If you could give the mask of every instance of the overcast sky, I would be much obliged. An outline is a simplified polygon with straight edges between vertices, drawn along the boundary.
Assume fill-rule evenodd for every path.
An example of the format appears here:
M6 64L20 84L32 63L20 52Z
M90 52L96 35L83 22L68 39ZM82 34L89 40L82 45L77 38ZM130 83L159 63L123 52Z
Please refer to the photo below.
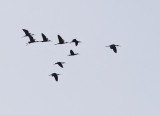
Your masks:
M160 115L160 69L160 50L160 21L159 8L160 0L1 0L0 5L0 30L1 34L0 51L1 55L0 66L0 114L3 115ZM43 43L36 43L25 46L29 39L21 37L25 35L22 29L26 29L35 34L34 37L37 41L42 40L41 33L43 33L53 42ZM70 42L74 38L83 42L76 47L75 44L55 45L58 41L57 37L58 33L66 41ZM104 47L113 43L122 46L117 48L118 52L114 53L110 48ZM57 83L53 77L48 75L55 72L61 74ZM62 61L66 62L63 69L53 63L58 61ZM75 52L81 54L73 57L68 56L71 49Z

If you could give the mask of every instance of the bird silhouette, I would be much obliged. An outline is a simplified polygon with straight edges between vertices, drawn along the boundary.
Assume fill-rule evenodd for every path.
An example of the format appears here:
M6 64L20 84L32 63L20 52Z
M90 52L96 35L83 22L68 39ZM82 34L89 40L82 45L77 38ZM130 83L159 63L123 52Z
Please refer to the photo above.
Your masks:
M53 73L48 76L50 76L54 77L57 82L58 80L58 75L59 75L61 74Z
M74 53L73 50L70 50L70 54L68 56L80 55L78 53Z
M42 32L41 36L42 34L43 41L40 42L51 42L51 40L49 40Z
M63 38L62 40L62 38L59 34L58 37L59 43L55 44L55 45L68 43L69 42L65 42Z
M114 52L117 53L117 48L115 47L120 45L111 44L113 45L110 45L105 47L110 47L111 50L112 48Z
M75 45L76 47L78 44L78 43L82 42L75 39L74 39L69 43L73 43L74 41Z
M25 35L25 36L22 37L27 37L28 36L29 38L30 34L31 36L35 34L32 34L27 30L25 29L21 29L24 31Z
M55 65L57 64L62 68L63 68L63 64L66 62L56 62Z
M25 36L23 37L29 37L29 41L30 40L27 44L27 45L31 43L39 42L40 41L36 41L33 37L32 35L35 35L30 33L29 32L29 31L25 29L21 29L25 32Z

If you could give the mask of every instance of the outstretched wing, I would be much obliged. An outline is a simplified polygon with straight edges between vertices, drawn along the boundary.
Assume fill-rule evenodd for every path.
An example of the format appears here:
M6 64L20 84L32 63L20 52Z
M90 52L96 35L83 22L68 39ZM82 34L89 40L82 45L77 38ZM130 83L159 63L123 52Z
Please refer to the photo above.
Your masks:
M73 55L74 55L74 54L73 50L70 50L70 54Z
M74 39L70 42L76 42L76 39Z
M56 74L54 77L57 82L58 80L58 76Z
M42 35L43 41L48 41L48 39L42 32Z
M58 35L59 43L64 43L64 41L60 35Z
M32 35L27 36L29 37L30 41L31 42L35 42L35 40Z
M24 29L22 29L26 35L27 36L31 35L30 34L28 30Z
M115 53L117 53L117 48L115 46L112 48Z
M61 62L57 64L59 65L59 66L63 68L63 66Z
M76 47L77 46L79 42L77 40L75 43Z

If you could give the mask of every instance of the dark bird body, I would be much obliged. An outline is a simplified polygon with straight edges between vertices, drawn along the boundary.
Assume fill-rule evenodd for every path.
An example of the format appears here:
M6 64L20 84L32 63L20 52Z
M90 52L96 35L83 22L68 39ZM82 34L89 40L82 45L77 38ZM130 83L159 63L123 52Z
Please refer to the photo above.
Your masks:
M62 38L59 34L58 37L59 43L55 44L55 45L68 43L69 42L65 42L63 38L62 40Z
M63 68L63 64L66 62L58 62L54 63L57 64L62 68Z
M52 40L49 40L42 32L41 36L42 34L43 41L40 42L50 42Z
M71 56L78 55L78 53L74 53L73 50L70 50L70 55L67 56Z
M70 42L73 43L74 41L75 45L76 47L78 44L78 43L82 42L75 39L74 39Z
M57 82L58 80L58 75L59 75L61 74L53 73L50 75L48 75L54 77Z
M110 45L105 47L110 47L111 50L112 48L114 52L117 53L117 48L115 47L120 45L111 44L113 45Z

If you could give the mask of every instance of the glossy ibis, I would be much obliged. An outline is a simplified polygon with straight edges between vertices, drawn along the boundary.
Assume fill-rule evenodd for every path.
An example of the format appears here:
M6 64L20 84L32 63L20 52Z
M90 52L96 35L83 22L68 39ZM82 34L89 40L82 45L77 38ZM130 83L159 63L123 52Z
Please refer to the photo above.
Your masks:
M78 53L74 53L73 50L70 50L70 54L68 56L80 55Z
M111 50L112 48L114 52L117 53L117 48L115 47L120 45L111 44L113 45L110 45L105 47L110 47Z
M49 40L42 32L41 36L42 34L43 41L40 42L51 42L51 40Z
M66 62L58 62L54 63L57 64L62 68L63 68L63 64Z
M54 77L57 82L58 80L58 75L59 75L61 74L53 73L48 76L50 76Z
M59 43L55 44L55 45L68 43L69 42L65 42L63 38L62 40L62 38L59 34L58 37Z
M74 39L70 42L73 43L74 41L75 45L76 47L78 44L78 43L82 42L75 39Z
M35 35L30 33L29 32L29 31L25 29L21 29L25 32L25 36L23 37L29 37L29 41L30 40L27 44L27 45L31 43L37 42L39 42L35 40L32 35Z

